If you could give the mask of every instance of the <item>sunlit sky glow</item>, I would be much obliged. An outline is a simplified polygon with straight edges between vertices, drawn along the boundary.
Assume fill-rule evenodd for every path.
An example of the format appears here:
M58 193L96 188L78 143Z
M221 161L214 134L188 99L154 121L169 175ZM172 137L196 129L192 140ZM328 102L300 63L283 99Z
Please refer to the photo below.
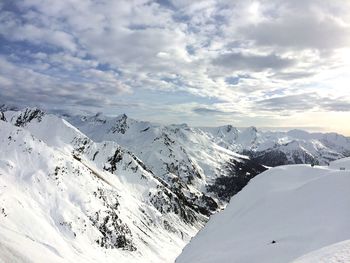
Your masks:
M59 112L84 111L117 115L124 112L132 117L165 123L187 123L198 126L213 126L231 123L236 126L307 127L318 127L322 130L339 132L350 136L350 1L338 0L327 1L321 0L286 0L252 1L246 0L214 1L162 0L158 1L63 0L2 0L0 4L0 103L41 107Z

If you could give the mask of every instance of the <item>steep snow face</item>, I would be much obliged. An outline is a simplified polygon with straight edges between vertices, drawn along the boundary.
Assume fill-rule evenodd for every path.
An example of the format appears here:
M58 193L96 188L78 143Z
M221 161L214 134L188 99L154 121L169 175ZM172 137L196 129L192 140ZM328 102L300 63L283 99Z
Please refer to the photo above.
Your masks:
M229 125L215 128L200 128L209 135L214 142L223 147L239 153L248 155L254 160L260 163L270 166L274 166L288 164L317 163L322 165L326 165L331 161L345 157L350 155L350 139L344 136L334 133L309 133L305 131L297 130L293 130L286 132L281 132L261 131L253 127L238 129Z
M170 189L167 184L158 178L132 153L113 142L95 143L67 122L55 116L42 113L34 109L29 109L24 112L5 112L4 117L13 123L0 120L0 237L0 258L6 262L42 262L42 258L49 258L51 262L172 262L186 243L203 225L207 218Z
M171 189L184 196L188 202L196 204L201 212L208 215L225 205L231 196L236 193L253 177L267 168L253 162L246 157L233 152L216 144L206 133L199 129L190 128L186 124L163 126L147 122L137 121L129 118L125 115L121 115L115 118L111 118L100 115L89 117L73 117L68 120L95 141L114 141L135 153L156 175L167 183Z
M345 263L350 262L350 240L346 240L341 242L340 242L320 249L312 252L306 255L301 257L291 263Z
M208 223L190 243L185 248L176 262L211 262L272 263L289 262L309 252L350 238L350 170L338 170L332 163L329 167L324 167L304 165L292 165L273 168L253 178L244 189L232 198L230 203L224 211L212 216ZM349 159L342 161L342 165L349 165Z

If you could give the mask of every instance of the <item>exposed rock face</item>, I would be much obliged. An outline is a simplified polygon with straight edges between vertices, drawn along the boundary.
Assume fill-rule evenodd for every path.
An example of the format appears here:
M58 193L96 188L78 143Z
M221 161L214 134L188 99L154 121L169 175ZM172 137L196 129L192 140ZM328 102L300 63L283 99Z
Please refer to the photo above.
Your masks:
M94 117L84 117L68 119L82 131L97 141L111 140L117 142L135 153L150 170L158 178L177 195L177 198L185 203L198 213L208 216L224 207L231 196L241 189L247 182L257 174L265 170L263 166L257 164L243 156L238 155L219 146L211 140L208 134L199 129L194 129L185 124L164 126L154 124L147 122L141 122L129 118L124 114L114 118L99 116L99 121ZM234 184L231 189L226 191L221 184L229 184L228 180ZM239 132L236 128L228 125L225 132ZM248 133L256 135L257 129L253 126ZM113 161L117 160L119 156L114 156ZM241 171L245 171L244 176ZM110 169L114 170L113 165Z
M230 198L243 189L243 187L247 185L250 180L267 169L263 166L251 160L247 160L239 161L233 160L227 163L225 169L229 170L228 176L225 176L217 178L216 179L213 185L208 185L208 191L213 192L221 199L229 203Z
M4 113L0 111L0 120L2 121L6 121L6 119Z
M256 175L267 169L262 164L270 166L292 163L325 162L349 152L348 139L339 135L314 135L308 139L305 134L293 133L285 135L277 134L263 134L253 126L243 131L229 125L219 128L192 128L185 124L164 126L135 120L123 115L111 119L102 115L70 117L66 120L38 109L26 109L22 111L0 112L0 148L0 190L9 189L0 200L0 218L15 222L15 217L21 217L21 211L28 216L28 220L44 227L57 240L62 240L54 246L64 244L70 248L82 243L80 250L86 256L90 250L97 252L103 250L103 255L120 260L129 255L135 262L143 262L146 254L149 262L173 262L177 253L206 222L209 216L225 207L232 196L236 194ZM28 223L23 226L16 225L14 230L25 236L32 226ZM159 251L167 251L161 255L150 246L156 242L159 246ZM43 239L38 229L34 238ZM19 202L13 192L28 203ZM34 215L30 210L36 208ZM16 180L22 183L15 184Z
M14 124L17 126L22 127L26 125L28 123L35 119L38 122L40 122L45 113L41 110L36 108L30 109L32 108L27 108L29 109L25 109L25 111L19 114Z
M133 251L137 249L134 244L132 238L132 234L130 229L127 224L123 223L117 214L121 213L118 210L119 203L117 197L113 192L111 193L106 192L103 188L98 188L94 193L95 196L103 201L103 204L105 208L103 211L99 210L89 217L93 225L100 231L101 235L96 241L100 246L107 249L120 248L126 250Z
M22 238L28 247L32 239L48 244L58 252L53 258L60 254L79 262L91 253L99 254L109 260L113 259L122 262L173 262L176 256L193 235L204 225L208 218L179 191L175 191L163 180L158 176L132 152L112 141L95 142L80 132L72 125L60 118L34 110L6 113L11 122L0 121L1 146L0 159L0 187L1 191L0 210L0 223L12 227L17 236L12 236L6 233L0 227L0 235L9 240ZM51 253L47 245L36 249L44 254ZM159 252L151 247L155 242L159 248ZM25 217L18 226L17 218ZM41 237L42 230L49 234ZM20 247L13 247L12 250L18 251ZM29 230L31 239L26 238ZM33 263L41 260L32 258Z
M117 119L114 125L111 130L112 133L118 133L125 134L126 131L129 127L127 123L127 115L123 114L124 115L121 115L119 119Z

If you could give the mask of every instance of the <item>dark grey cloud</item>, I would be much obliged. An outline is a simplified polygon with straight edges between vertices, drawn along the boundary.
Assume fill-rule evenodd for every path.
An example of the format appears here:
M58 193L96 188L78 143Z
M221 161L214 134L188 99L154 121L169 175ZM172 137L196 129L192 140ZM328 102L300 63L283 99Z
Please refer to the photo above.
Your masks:
M329 111L350 111L350 100L346 100L342 98L337 97L333 98L327 97L323 97L315 93L303 93L305 94L290 95L275 97L256 101L255 107L260 110L267 111L279 111L277 112L289 111L293 112L294 111L301 112L307 110L313 110L313 109Z
M310 72L304 71L306 72L297 71L295 72L278 72L273 75L273 77L275 77L279 79L290 80L301 79L310 77L315 75L318 72Z
M247 40L252 40L258 45L273 47L281 47L299 49L314 49L325 50L348 46L350 39L350 26L343 24L337 15L344 15L338 10L341 5L339 1L330 1L328 4L328 1L280 1L280 7L274 6L274 15L270 15L270 19L257 24L245 25L239 29L239 33ZM348 6L344 4L344 10L348 10Z
M237 70L262 71L268 69L280 70L291 66L296 62L290 59L283 58L275 54L263 55L248 55L240 53L227 53L218 56L212 61L214 65L222 67L233 70Z
M332 111L346 112L350 112L350 98L349 100L345 100L341 98L335 99L324 98L322 103L322 107L327 110Z
M311 94L302 94L282 96L265 99L256 101L256 106L262 110L271 111L285 111L283 110L301 111L306 109L310 109L314 108L317 103L319 99L317 95L313 93Z
M195 107L197 108L193 108L192 111L198 114L203 115L227 115L238 114L238 112L232 111L225 111L218 109L206 107Z

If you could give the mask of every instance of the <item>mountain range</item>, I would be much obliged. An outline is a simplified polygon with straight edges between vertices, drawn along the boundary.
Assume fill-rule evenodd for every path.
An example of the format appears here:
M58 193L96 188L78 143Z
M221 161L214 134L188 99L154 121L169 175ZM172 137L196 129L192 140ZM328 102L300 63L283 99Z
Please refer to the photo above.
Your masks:
M225 208L232 197L245 187L250 180L272 166L303 163L328 165L332 161L350 155L350 138L334 133L310 133L299 130L284 132L261 131L254 127L239 129L230 125L219 127L190 127L186 124L174 125L162 125L130 118L124 114L112 118L99 114L88 116L63 116L48 113L36 108L17 109L2 107L0 113L0 191L0 231L2 238L0 242L0 253L5 262L15 258L19 262L41 262L42 257L50 258L52 262L154 262L173 262L187 243L206 223L211 215Z

